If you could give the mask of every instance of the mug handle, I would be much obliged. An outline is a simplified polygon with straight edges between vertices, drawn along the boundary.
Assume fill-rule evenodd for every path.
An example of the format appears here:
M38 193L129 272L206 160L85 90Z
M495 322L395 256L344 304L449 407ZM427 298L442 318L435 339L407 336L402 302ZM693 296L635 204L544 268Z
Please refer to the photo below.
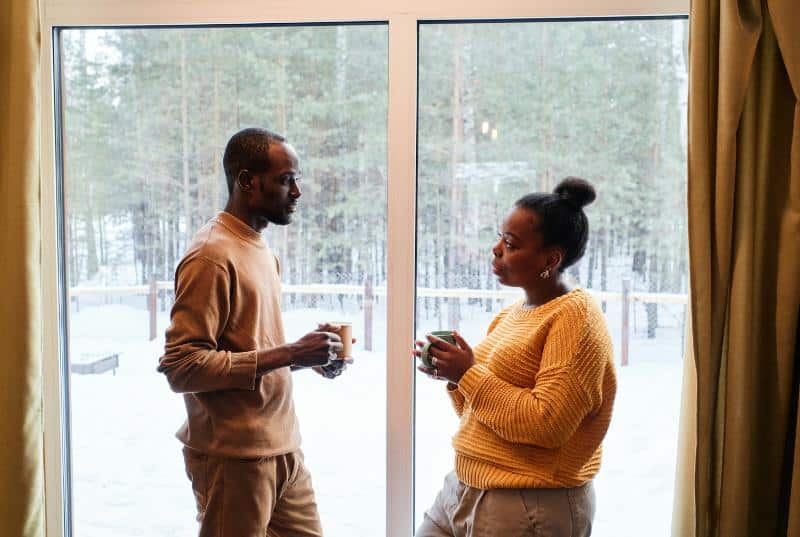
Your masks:
M422 362L426 367L430 368L434 367L430 360L429 353L430 348L432 344L430 341L425 343L421 352L420 358Z

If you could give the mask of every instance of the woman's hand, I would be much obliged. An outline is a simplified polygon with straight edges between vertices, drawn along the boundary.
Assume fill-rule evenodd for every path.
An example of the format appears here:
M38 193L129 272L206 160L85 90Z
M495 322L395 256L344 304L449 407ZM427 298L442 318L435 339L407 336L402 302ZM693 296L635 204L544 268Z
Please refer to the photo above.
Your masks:
M434 368L430 368L426 366L421 362L417 367L419 371L424 373L430 378L434 380L447 380L438 375L438 371ZM422 350L426 343L420 340L415 340L415 348L411 351L413 356L421 360Z
M453 332L456 346L438 337L428 334L427 337L431 344L429 351L429 357L435 367L431 368L418 364L418 370L437 380L446 380L457 385L463 375L475 362L473 352L469 345L457 331ZM422 341L416 341L416 348L411 353L420 359L422 347L426 344Z

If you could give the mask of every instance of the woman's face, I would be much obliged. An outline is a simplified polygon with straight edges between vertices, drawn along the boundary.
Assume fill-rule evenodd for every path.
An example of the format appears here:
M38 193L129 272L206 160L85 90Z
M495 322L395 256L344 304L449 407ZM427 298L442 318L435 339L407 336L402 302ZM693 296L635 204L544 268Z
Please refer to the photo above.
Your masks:
M493 248L492 272L498 277L499 282L507 286L528 288L540 285L543 281L539 274L554 260L552 256L557 254L555 248L542 248L543 236L539 230L540 218L536 212L525 208L515 207L508 214L502 224L498 239Z

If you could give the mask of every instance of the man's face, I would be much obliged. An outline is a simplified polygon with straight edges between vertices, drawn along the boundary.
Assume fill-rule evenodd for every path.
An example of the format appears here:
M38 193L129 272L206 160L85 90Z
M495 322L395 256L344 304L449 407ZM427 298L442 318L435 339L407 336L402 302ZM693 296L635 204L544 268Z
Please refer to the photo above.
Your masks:
M301 193L297 183L300 175L297 155L290 144L283 142L270 142L268 157L270 164L270 170L254 175L255 181L253 192L250 203L254 214L263 220L262 224L273 223L279 225L286 225L290 223Z

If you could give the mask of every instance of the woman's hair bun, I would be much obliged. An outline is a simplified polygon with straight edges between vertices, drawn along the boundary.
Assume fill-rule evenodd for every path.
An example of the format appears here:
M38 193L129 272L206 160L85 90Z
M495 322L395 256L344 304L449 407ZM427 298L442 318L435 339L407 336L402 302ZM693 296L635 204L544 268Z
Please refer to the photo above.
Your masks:
M577 208L580 209L596 200L596 192L591 183L583 179L575 177L567 177L560 182L554 190L554 193Z

